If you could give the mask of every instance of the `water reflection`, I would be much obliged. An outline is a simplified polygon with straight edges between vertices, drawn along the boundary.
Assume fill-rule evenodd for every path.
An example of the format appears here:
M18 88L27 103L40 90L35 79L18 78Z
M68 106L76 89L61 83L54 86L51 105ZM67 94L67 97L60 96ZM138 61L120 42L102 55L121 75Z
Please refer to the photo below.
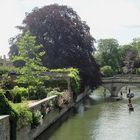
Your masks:
M115 102L110 101L108 95L105 101L104 99L101 91L97 91L91 94L89 98L85 101L77 106L77 114L76 114L72 116L57 129L52 135L49 139L50 140L140 140L140 109L140 90L136 89L137 88L132 88L133 93L135 93L135 95L134 99L131 99L135 109L134 112L129 112L127 104L128 104L128 100L124 94L123 97L124 100ZM47 140L46 136L43 140Z
M79 115L83 116L84 114L85 107L83 103L81 103L78 108L77 111Z

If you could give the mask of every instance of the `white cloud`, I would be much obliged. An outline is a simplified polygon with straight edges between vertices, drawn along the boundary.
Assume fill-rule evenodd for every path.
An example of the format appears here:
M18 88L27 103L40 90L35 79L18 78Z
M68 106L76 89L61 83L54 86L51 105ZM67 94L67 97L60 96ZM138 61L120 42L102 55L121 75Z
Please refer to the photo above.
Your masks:
M91 32L95 38L108 37L116 37L118 38L119 31L121 34L126 32L126 30L122 28L128 27L132 27L130 28L137 27L140 25L140 10L138 9L137 8L135 4L128 0L88 0L84 1L78 0L46 0L23 0L24 4L29 5L36 6L38 5L39 7L47 4L54 3L65 4L72 7L78 13L82 19L83 20L85 20L91 28ZM125 42L128 40L124 41L126 40L122 41L120 42Z
M17 32L17 29L16 31L15 26L21 24L21 20L20 20L22 16L22 13L21 15L20 10L16 2L16 0L5 0L1 3L0 10L0 20L1 18L0 27L0 55L7 54L9 50L9 46L8 41L9 38L14 36Z
M121 42L119 43L126 43L131 41L134 36L136 37L140 35L140 30L133 30L134 27L138 27L140 24L140 10L136 8L136 7L134 4L127 0L96 0L90 9L88 9L89 13L86 17L86 12L84 15L86 18L86 20L91 28L91 32L97 39L102 38L112 37L117 39ZM130 28L126 28L127 27L128 27Z
M98 35L99 37L104 36L108 36L108 35L112 36L114 34L124 26L127 26L140 25L140 13L139 9L136 8L133 4L126 0L96 0L92 8L92 9L89 10L92 11L93 14L90 14L88 15L86 20L87 20L89 24L92 29L92 33L94 30L94 33Z
M21 23L24 18L24 14L25 12L29 12L35 7L41 7L45 5L56 3L70 6L71 7L75 10L82 19L86 21L89 26L91 27L91 32L93 36L97 39L102 38L112 37L118 39L121 43L125 43L134 37L136 37L140 36L140 27L139 29L140 21L140 9L138 9L137 5L135 5L134 1L126 0L11 0L5 0L1 3L0 12L0 16L1 20L0 25L0 39L1 37L0 46L0 55L8 52L8 39L18 33L14 26L21 25Z

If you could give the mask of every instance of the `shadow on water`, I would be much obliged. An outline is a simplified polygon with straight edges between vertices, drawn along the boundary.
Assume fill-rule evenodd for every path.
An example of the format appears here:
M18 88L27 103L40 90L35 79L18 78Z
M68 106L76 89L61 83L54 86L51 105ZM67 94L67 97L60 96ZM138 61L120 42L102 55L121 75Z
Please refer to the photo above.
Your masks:
M57 130L59 128L65 123L67 123L68 119L72 118L70 119L72 119L78 114L80 116L84 116L85 110L86 112L89 108L90 109L91 106L97 103L97 104L103 101L99 100L97 102L93 99L88 96L86 96L83 100L76 104L76 106L72 108L58 120L48 128L36 138L34 139L37 140L49 140L50 138Z
M72 119L77 115L82 116L80 117L84 116L85 112L87 111L93 106L97 104L101 104L105 102L107 102L114 101L110 99L112 98L106 97L106 99L103 98L99 96L93 97L92 95L90 96L86 96L83 100L76 104L76 106L72 108L57 121L48 128L36 138L34 139L37 140L49 140L52 135L64 124L67 123L68 120L71 119Z
M49 140L49 139L58 128L62 126L61 125L65 122L66 123L70 117L72 117L76 114L73 112L75 112L73 108L71 109L65 114L50 126L42 133L36 138L33 140Z

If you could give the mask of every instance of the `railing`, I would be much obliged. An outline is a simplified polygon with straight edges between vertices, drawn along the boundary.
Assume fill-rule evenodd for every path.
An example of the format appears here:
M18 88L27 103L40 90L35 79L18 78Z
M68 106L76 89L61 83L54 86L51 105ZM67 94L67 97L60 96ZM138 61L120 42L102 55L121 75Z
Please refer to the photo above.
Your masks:
M102 78L102 82L105 83L119 83L117 82L124 83L124 82L131 83L140 83L140 76L136 75L115 75L117 76L110 77L106 77Z
M57 95L55 95L50 97L49 97L36 102L29 104L30 111L31 109L32 111L35 110L41 110L41 106L44 105L46 105L46 107L49 101L53 101L56 100Z

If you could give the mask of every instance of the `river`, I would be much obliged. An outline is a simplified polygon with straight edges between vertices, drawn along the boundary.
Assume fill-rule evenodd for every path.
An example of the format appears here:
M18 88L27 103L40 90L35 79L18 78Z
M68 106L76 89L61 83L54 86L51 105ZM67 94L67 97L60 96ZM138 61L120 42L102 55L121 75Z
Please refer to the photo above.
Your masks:
M107 95L104 99L102 90L97 90L92 93L91 92L90 98L88 98L82 102L77 106L77 111L71 115L70 115L68 119L53 132L49 138L48 139L44 132L37 140L140 140L140 90L139 90L135 88L131 87L131 93L132 91L135 95L135 96L132 100L133 105L134 107L134 111L129 111L128 108L128 100L126 97L126 93L123 93L123 100L119 101L112 101Z

